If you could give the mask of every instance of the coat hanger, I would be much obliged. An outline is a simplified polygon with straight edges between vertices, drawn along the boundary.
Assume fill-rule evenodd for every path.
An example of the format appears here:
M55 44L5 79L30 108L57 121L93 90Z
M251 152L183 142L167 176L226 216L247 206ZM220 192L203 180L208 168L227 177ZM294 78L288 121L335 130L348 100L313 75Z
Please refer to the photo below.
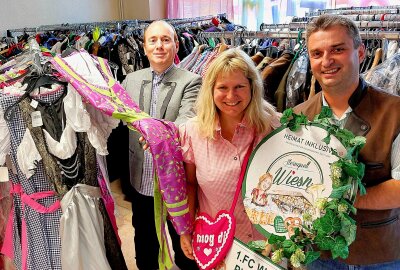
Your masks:
M372 74L372 72L373 68L377 66L380 62L382 58L382 52L383 54L382 48L378 47L379 44L377 40L376 39L376 44L374 44L375 46L374 56L372 59L372 56L370 62L372 61L372 63L369 68L369 70L366 76L366 80L369 80ZM373 59L373 61L371 60Z
M298 34L295 47L294 46L293 50L295 53L295 55L292 60L292 63L299 57L301 53L304 49L304 41L302 37L303 29L300 29L298 33Z
M222 53L224 51L228 48L228 46L225 41L225 32L223 32L222 35L221 39L220 37L221 42L219 47L218 49L218 53Z
M4 119L7 121L11 121L15 114L15 109L18 104L32 93L36 89L43 86L51 87L51 85L55 83L58 84L65 85L66 83L60 81L56 78L48 73L51 73L50 63L47 63L42 66L40 60L40 49L38 44L34 38L29 40L30 48L30 52L32 59L31 71L26 76L21 84L29 84L23 95L13 104L6 109L4 113Z
M203 45L207 45L208 47L208 41L206 37L205 38L205 33L201 32L199 38L199 43Z
M382 56L382 50L380 47L380 43L377 37L378 33L379 30L376 30L374 34L373 32L372 38L373 38L370 44L371 44L370 49L370 57L366 67L365 71L370 70L372 67L372 65L376 66L379 62Z
M366 76L366 80L369 80L372 74L372 72L373 68L377 66L381 60L382 58L382 48L377 48L375 52L375 53L372 64L370 67L368 72Z
M11 121L13 118L15 114L15 109L21 101L28 97L34 90L40 87L45 87L43 86L50 87L54 83L62 85L66 85L66 83L61 81L60 81L53 76L47 74L39 75L32 74L24 78L23 84L27 83L28 85L27 89L26 89L24 94L13 104L11 106L7 107L4 113L4 119L7 121Z
M365 31L366 35L365 42L365 57L360 67L360 71L363 72L367 69L368 64L371 52L370 51L370 35L369 30L367 27Z

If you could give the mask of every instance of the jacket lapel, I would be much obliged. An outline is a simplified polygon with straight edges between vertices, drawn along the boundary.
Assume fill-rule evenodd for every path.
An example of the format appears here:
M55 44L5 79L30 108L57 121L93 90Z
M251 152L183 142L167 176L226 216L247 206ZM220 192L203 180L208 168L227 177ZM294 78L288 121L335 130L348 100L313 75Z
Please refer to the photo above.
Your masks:
M176 70L176 67L173 67L165 76L162 81L160 87L158 99L157 104L157 118L163 119L165 116L167 108L173 94L176 87L177 83L173 81L171 81Z
M361 106L358 106L362 103L364 104L363 107L370 108L373 106L369 103L369 99L363 97L367 94L367 88L368 86L364 80L360 78L358 87L354 92L349 99L349 105L351 106L352 110L346 123L345 128L351 131L358 136L365 136L371 130L371 125L365 120L358 116L357 112Z
M150 80L143 80L142 83L140 90L139 99L139 106L140 110L146 112L146 113L150 113L150 109L151 93L152 81Z
M369 123L361 118L353 111L352 111L349 116L347 121L344 127L345 128L349 130L354 134L357 136L366 136L366 134L370 131L371 127Z

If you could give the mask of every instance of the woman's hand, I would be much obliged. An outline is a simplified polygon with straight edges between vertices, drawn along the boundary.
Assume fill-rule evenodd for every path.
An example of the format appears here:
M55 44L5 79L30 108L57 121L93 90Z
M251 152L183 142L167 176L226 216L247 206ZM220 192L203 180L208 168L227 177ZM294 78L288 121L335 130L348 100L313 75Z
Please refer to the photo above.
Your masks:
M184 253L186 257L192 260L194 260L192 244L191 239L191 235L189 234L185 234L180 236L180 240L181 248Z

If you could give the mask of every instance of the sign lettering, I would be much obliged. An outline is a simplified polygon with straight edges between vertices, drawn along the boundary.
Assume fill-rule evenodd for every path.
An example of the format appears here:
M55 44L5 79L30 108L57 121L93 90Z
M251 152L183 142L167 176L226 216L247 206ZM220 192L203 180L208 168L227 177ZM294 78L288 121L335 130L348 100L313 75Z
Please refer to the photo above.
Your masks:
M281 270L286 269L281 266L274 263L268 258L261 255L251 250L243 243L239 240L235 239L232 247L224 261L220 266L215 269L220 270L277 270Z

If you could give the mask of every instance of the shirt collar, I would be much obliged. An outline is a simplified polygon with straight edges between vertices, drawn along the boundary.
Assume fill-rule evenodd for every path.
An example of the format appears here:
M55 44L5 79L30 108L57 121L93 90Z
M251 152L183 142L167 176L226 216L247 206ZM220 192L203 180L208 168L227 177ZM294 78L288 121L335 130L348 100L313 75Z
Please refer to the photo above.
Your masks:
M347 118L350 113L352 112L352 107L351 109L350 105L340 118L334 114L333 113L333 118L336 120L341 121ZM324 94L322 91L322 105L325 106L329 107L329 105L326 100L324 96Z
M171 70L173 66L175 66L173 62L171 65L172 66L170 66L163 72L159 74L151 67L149 68L151 69L152 73L155 77L164 77L165 74Z
M349 99L348 104L349 102L349 107L345 112L341 118L342 119L348 116L348 115L352 110L352 108L355 108L360 102L366 93L367 91L368 85L365 80L361 77L359 77L359 83L356 89L352 94ZM322 94L322 98L323 106L329 106L325 99L323 92ZM334 116L337 120L337 116L334 115Z
M248 119L243 118L241 122L236 126L236 130L238 129L242 129L248 127L249 125L248 121L246 120ZM215 126L215 131L219 133L220 135L221 131L221 127L219 119L219 117L217 117L215 121L216 125Z

